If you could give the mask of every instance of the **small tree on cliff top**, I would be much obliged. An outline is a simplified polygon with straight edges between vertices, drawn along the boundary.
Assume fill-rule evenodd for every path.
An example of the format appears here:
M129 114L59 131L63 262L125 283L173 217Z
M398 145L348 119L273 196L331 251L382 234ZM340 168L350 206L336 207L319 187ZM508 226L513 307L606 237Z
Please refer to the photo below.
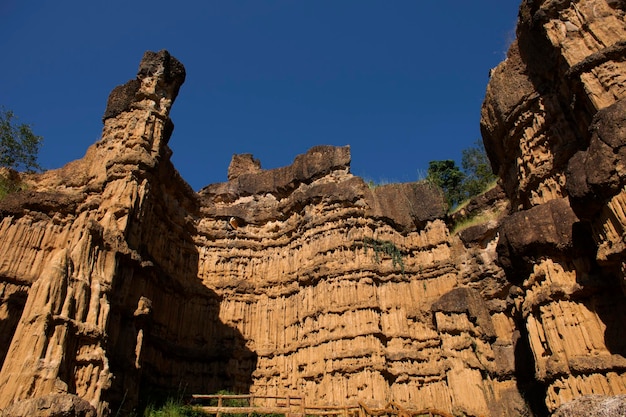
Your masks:
M463 183L465 176L456 165L453 160L442 160L440 161L430 161L428 169L428 179L434 184L441 188L444 192L447 202L450 207L454 206L464 199Z
M17 170L35 171L42 169L37 162L37 157L43 138L34 134L29 124L17 124L17 118L11 110L0 109L0 166Z
M465 179L463 187L466 193L468 198L478 195L487 189L498 177L492 173L491 165L485 151L483 141L477 140L472 147L463 150L461 164L465 175Z
M429 164L427 179L442 189L445 195L450 208L455 207L465 200L480 194L488 188L497 178L492 172L490 163L486 154L482 141L477 140L473 146L462 151L462 170L457 166L453 160L430 161Z
M22 169L30 172L42 169L37 162L37 157L43 138L34 134L30 126L26 124L17 124L15 114L11 111L0 107L0 168L7 168L10 170L17 170ZM7 194L19 191L22 187L18 174L0 170L0 199L3 199Z

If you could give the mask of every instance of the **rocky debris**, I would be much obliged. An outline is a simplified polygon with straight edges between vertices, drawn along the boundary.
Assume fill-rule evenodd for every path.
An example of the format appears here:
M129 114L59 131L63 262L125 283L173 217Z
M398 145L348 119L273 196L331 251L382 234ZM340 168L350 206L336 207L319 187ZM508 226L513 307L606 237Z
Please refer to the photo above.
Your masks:
M41 397L31 398L17 402L6 408L0 411L0 416L5 417L97 417L96 409L88 402L72 394L50 394Z
M626 415L626 395L611 396L591 395L586 395L564 404L553 414L553 417L586 417L590 416L603 417L620 417Z

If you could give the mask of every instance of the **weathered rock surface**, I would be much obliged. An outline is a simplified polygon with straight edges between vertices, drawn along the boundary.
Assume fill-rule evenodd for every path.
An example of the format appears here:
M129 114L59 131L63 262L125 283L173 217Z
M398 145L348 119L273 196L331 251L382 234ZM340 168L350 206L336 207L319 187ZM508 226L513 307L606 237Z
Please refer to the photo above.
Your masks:
M442 192L425 183L395 184L372 188L349 172L350 147L318 146L297 157L291 166L265 171L251 155L235 155L229 169L229 182L209 185L196 194L182 181L170 163L167 144L172 128L167 114L185 74L182 66L164 51L145 55L137 78L112 93L105 114L103 136L82 158L60 169L25 178L30 187L1 201L0 246L4 255L0 268L4 289L2 325L11 336L2 339L3 366L1 374L0 408L61 391L85 399L104 416L117 409L127 413L138 401L139 390L184 388L186 392L212 392L223 389L266 395L302 395L318 405L368 404L382 406L392 399L411 407L431 407L474 415L513 414L526 405L515 387L512 328L505 306L508 285L500 268L485 259L495 260L495 243L463 258L462 267L456 257L464 244L450 233L444 220L446 209ZM446 300L460 295L466 308L448 308L444 300L433 310L430 306L448 293Z
M51 394L40 397L27 399L13 404L0 412L0 416L5 417L96 417L96 410L86 401L72 394Z
M483 106L481 126L486 147L494 169L500 176L515 213L503 220L498 243L499 264L503 265L509 280L520 287L510 296L516 307L511 311L528 339L534 373L523 378L546 391L534 394L545 397L546 411L553 411L566 402L586 394L614 395L624 393L626 380L623 326L626 319L624 307L624 244L624 170L622 157L624 136L624 99L626 95L626 26L624 1L581 0L577 1L524 1L521 6L517 31L518 39L511 47L506 60L494 71Z
M287 167L264 171L253 155L235 155L228 169L228 181L194 192L172 167L168 142L174 126L167 115L186 75L183 66L165 51L145 53L136 78L112 91L105 113L102 139L88 149L85 157L58 170L20 177L28 186L0 201L0 408L9 416L44 409L34 403L83 399L100 415L127 414L138 404L140 392L184 389L185 393L210 393L221 389L273 396L304 396L308 404L383 406L391 400L411 409L437 408L452 414L475 416L546 415L587 394L626 394L625 214L624 127L626 4L618 0L523 1L516 42L492 76L485 99L481 121L486 148L502 184L448 218L442 193L425 183L393 184L372 188L350 173L350 147L318 146L299 156ZM478 223L457 229L455 224L475 219Z
M197 196L178 175L169 162L170 151L166 144L172 128L167 114L184 76L184 68L166 51L144 55L131 99L111 98L105 119L102 139L90 148L84 158L57 170L26 178L28 190L13 194L1 202L0 276L3 282L2 329L13 329L8 337L3 332L0 408L26 399L58 392L71 393L90 402L102 416L114 409L126 414L136 402L139 390L147 387L171 389L184 374L191 390L205 390L224 386L219 381L227 380L231 389L248 386L250 375L238 376L230 361L252 368L256 359L236 330L221 324L218 318L219 296L202 285L198 277L198 251L188 230L193 230L194 217L198 210Z
M554 417L586 417L590 416L605 417L620 417L626 415L626 395L619 395L612 397L597 395L588 395L576 399L567 403L562 406L554 413Z

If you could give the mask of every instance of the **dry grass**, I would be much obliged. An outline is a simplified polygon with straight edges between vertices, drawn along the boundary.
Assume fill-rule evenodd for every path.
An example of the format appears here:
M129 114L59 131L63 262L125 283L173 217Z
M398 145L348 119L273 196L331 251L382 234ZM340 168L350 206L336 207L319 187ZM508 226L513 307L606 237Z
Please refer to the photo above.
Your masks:
M449 211L449 215L455 214L456 213L464 208L468 205L470 201L478 196L482 195L496 187L498 182L498 179L494 179L493 181L489 183L483 191L479 194L475 196L473 196L463 201Z
M496 220L501 217L502 211L498 210L496 211L487 211L464 219L454 224L451 231L451 234L454 235L465 229L478 225L486 223L490 221Z

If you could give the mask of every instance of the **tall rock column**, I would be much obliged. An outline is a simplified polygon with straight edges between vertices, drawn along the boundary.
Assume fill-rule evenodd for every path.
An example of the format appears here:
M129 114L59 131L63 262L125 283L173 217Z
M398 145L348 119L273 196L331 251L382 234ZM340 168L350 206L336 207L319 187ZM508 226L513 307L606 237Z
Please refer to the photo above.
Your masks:
M114 292L121 284L120 259L134 259L139 262L141 257L128 241L133 216L141 211L150 189L145 173L155 171L160 161L169 158L167 141L172 131L169 110L185 77L184 67L166 51L146 53L141 62L137 78L113 90L106 109L102 139L89 149L84 159L32 179L34 190L16 193L0 203L3 237L2 248L6 261L0 265L2 281L31 285L26 302L0 372L0 409L22 400L58 393L78 396L90 402L102 416L109 413L109 390L117 383L110 367L111 356L121 354L112 351L110 319L116 303ZM18 269L11 259L33 258L30 264L20 263ZM138 337L133 349L140 356L142 337ZM145 302L137 307L138 315L144 314Z

